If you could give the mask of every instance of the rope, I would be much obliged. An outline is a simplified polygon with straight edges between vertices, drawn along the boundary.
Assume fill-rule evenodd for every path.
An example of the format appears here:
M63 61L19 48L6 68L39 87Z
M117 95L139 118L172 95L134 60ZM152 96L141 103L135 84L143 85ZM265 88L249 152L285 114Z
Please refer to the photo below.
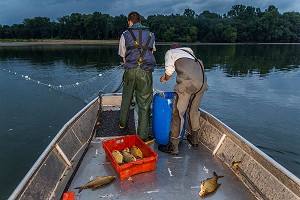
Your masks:
M157 92L161 98L165 98L165 94L164 91L158 89L153 87L153 91L156 95Z

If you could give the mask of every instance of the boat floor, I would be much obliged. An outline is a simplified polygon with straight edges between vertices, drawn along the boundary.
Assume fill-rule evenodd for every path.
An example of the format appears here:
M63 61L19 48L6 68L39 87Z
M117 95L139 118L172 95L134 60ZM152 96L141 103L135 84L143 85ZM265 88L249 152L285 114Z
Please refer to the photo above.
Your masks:
M138 199L202 199L198 194L200 190L200 182L211 177L214 171L219 175L224 175L218 181L221 185L215 192L204 197L206 199L222 199L239 200L256 199L255 197L227 166L219 159L213 156L211 152L204 146L200 145L196 148L190 146L185 139L179 145L180 155L175 157L158 151L156 142L150 145L158 155L158 160L154 171L138 174L124 180L120 180L112 165L109 163L102 146L102 142L113 137L96 137L92 142L78 170L71 183L68 191L75 191L75 199L85 200L98 199L129 199L133 200ZM117 177L114 181L93 191L90 189L85 189L80 193L74 188L85 184L97 176L107 176L112 175Z

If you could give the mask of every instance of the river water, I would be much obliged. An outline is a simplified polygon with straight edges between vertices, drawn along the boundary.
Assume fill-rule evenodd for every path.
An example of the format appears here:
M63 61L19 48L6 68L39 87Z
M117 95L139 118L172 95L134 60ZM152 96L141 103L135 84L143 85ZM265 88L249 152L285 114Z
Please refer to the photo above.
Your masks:
M122 73L116 45L35 45L31 46L0 46L0 161L0 199L7 199L12 192L63 125L89 102L97 96L99 92L111 92L120 84ZM252 143L296 176L300 177L300 44L259 44L251 45L244 45L198 45L190 46L198 57L202 59L205 65L209 88L202 99L201 108L211 113ZM168 46L158 45L156 54L157 66L153 74L154 88L159 90L172 91L175 81L175 75L165 84L159 82L160 76L164 74L164 53L168 50Z

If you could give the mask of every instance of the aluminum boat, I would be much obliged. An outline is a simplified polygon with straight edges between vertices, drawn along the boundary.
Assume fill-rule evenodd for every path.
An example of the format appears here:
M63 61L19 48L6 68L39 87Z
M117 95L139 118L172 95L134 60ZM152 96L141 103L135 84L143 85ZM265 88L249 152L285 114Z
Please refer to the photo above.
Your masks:
M163 153L158 151L158 144L154 142L149 146L159 155L154 170L137 174L123 180L119 179L117 174L107 157L102 146L102 142L111 139L121 137L123 133L119 131L118 118L122 98L120 93L102 94L87 105L64 125L8 199L61 199L67 194L74 192L74 199L86 200L98 199L202 199L249 199L275 199L300 200L300 180L294 175L218 119L206 111L198 109L201 114L201 131L199 135L199 144L197 148L191 146L184 137L179 146L180 152L178 156ZM211 177L214 171L223 178L218 179L220 187L214 192L204 197L199 196L201 181ZM82 186L97 176L110 176L117 176L114 181L96 190L86 189L79 193L75 187ZM136 110L133 105L129 117L128 134L135 134L137 119ZM190 129L187 124L184 134L188 134Z

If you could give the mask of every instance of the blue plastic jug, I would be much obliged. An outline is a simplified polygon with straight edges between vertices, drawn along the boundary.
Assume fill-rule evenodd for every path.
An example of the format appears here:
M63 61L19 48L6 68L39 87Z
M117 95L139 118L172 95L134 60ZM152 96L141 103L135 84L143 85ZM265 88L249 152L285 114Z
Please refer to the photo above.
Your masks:
M172 109L174 92L164 92L162 93L157 93L154 95L153 104L153 113L152 111L153 117L153 125L152 123L153 132L155 139L158 144L167 145L169 141L170 129L171 125L172 113ZM185 129L185 123L184 125L181 134L180 141L182 141L184 135Z

